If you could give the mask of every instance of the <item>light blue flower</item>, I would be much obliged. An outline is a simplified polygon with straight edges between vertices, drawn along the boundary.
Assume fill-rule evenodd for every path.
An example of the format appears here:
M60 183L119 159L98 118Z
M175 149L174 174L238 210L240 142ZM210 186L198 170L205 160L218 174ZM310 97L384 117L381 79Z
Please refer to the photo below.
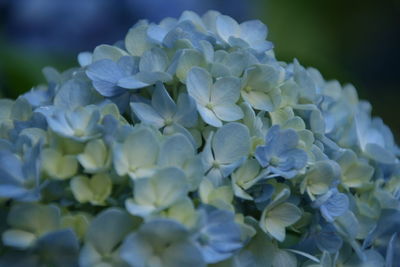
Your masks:
M155 132L150 128L139 126L130 131L122 142L114 144L113 151L113 162L115 170L119 176L129 175L133 179L145 176L153 173L157 160L160 146L158 138Z
M197 154L193 145L187 137L181 134L175 134L166 138L161 145L157 162L158 167L176 167L181 169L185 173L185 177L190 190L192 191L197 189L204 175L204 167L201 160L201 157Z
M240 82L237 78L231 77L224 77L217 80L213 83L211 75L204 69L196 67L193 67L190 71L187 78L187 89L190 96L195 100L197 108L203 120L210 125L217 127L222 127L222 121L235 121L240 119L243 117L243 113L240 107L235 103L239 100L240 92Z
M208 176L217 184L221 183L221 179L229 175L245 160L248 155L250 147L250 137L247 127L239 123L227 123L216 131L215 135L211 134L209 136L206 144L202 153L203 164Z
M301 218L302 212L297 206L287 201L290 195L290 189L284 187L277 192L270 203L266 206L261 215L259 223L260 228L265 232L270 235L277 240L281 242L285 241L286 233L286 228L294 224Z
M316 162L312 165L300 184L300 191L303 195L306 191L311 200L315 200L315 195L322 195L328 192L336 183L341 171L340 167L334 161L326 160L322 160Z
M163 38L163 44L167 47L171 48L175 45L177 41L182 40L189 41L192 47L197 48L201 48L201 41L207 41L215 44L215 38L211 36L203 29L203 33L199 28L198 25L194 25L194 23L187 19L181 19L181 21L171 29L169 31Z
M268 31L266 26L262 22L258 20L253 20L244 22L239 24L232 18L228 16L223 15L219 15L216 19L215 23L216 31L218 35L224 42L228 43L232 46L236 46L244 48L249 47L259 52L264 52L272 48L272 43L265 40L267 36Z
M197 122L197 113L194 101L185 93L179 94L176 104L167 91L162 83L157 83L154 89L151 101L151 105L143 102L131 102L130 106L132 110L141 122L161 128L171 126L174 124L189 128L194 126Z
M23 249L34 247L37 241L46 234L59 229L60 225L60 209L53 205L44 205L33 203L22 203L13 205L7 217L7 222L11 227L11 228L2 233L2 242L7 246Z
M89 82L78 79L71 79L64 83L57 92L54 97L53 104L58 107L67 110L74 110L78 108L83 107L88 105L100 103L102 101L102 97L92 88Z
M195 244L191 240L189 232L183 225L175 221L164 219L158 219L142 224L139 230L127 236L121 247L121 256L130 266L135 267L158 266L172 267L179 266L195 266L204 267L206 265L201 252Z
M201 216L202 224L198 232L196 240L202 252L204 258L207 263L216 263L228 258L241 248L243 245L241 238L240 226L234 222L234 214L228 211L216 209L210 206L205 206L201 211Z
M130 75L121 78L118 82L118 86L129 89L137 89L142 88L146 86L154 84L159 81L162 82L167 82L171 80L172 76L167 71L169 64L169 60L167 55L165 51L159 48L151 48L153 49L144 52L141 57L139 62L138 69L138 73L130 73Z
M379 251L382 255L386 255L386 260L390 261L391 258L395 264L400 258L399 250L400 244L398 237L396 239L396 232L398 236L398 231L400 224L400 213L398 210L390 209L383 209L380 218L376 223L374 228L370 231L365 239L363 244L363 248L367 248L372 246Z
M90 60L86 60L87 62L86 66L93 62L94 62L105 59L110 59L114 61L118 61L121 58L125 56L129 56L129 54L124 50L116 46L110 45L99 45L94 49L93 53L87 52L85 53L89 53L89 55L85 54L81 55L82 53L78 56L78 61L80 57L81 59L90 57Z
M307 160L307 155L305 151L297 148L299 142L299 138L296 132L293 129L281 130L279 125L274 125L269 130L265 140L265 145L256 147L255 157L263 168L267 168L274 174L287 178L293 178L302 169L306 166Z
M178 50L175 56L174 63L171 64L171 69L175 74L179 81L185 84L187 83L187 77L190 70L194 67L199 67L203 68L207 67L207 60L203 52L195 49L186 48L184 49Z
M158 24L154 23L149 24L147 31L147 36L150 40L150 41L159 45L161 45L162 44L165 37L177 24L178 20L174 18L165 18L161 20Z
M343 214L349 209L349 201L348 197L344 194L339 192L335 187L319 197L314 201L313 206L320 209L322 216L329 222L334 221L335 217L341 216Z
M315 241L316 246L322 251L327 251L330 253L336 253L341 248L343 244L343 240L338 234L335 228L332 224L328 223L322 222L321 223L315 226L317 232L313 233L313 237Z
M242 98L247 102L255 109L267 111L273 111L279 107L281 100L281 94L279 88L283 81L285 77L285 73L283 68L276 64L268 64L270 65L262 64L257 64L246 69L243 76L242 80L241 93Z
M188 187L184 173L180 169L173 167L157 170L152 176L140 178L134 181L134 198L128 198L125 203L126 208L131 214L143 217L145 217L151 214L159 212L173 205L187 195L188 191Z
M123 78L130 77L138 72L139 64L138 60L132 57L125 56L121 58L116 62L110 59L105 59L99 60L95 62L88 66L86 72L87 76L91 79L94 87L100 94L107 97L111 97L115 96L120 95L126 91L126 89L130 89L134 90L148 86L149 84L138 81L134 81L133 82L131 78L128 82L124 82Z
M40 197L40 191L41 187L40 182L40 160L41 144L39 143L26 151L23 159L8 150L4 149L0 150L0 177L1 175L0 184L0 197L5 198L11 198L23 201L37 201Z
M356 131L360 148L365 155L374 160L381 163L386 164L394 164L399 162L395 155L398 153L398 147L394 144L392 132L386 127L381 120L377 118L371 119L370 114L370 110L371 108L369 104L365 103L360 105L355 117L355 121Z
M83 142L101 136L100 113L97 107L93 105L89 105L87 106L79 107L73 110L68 110L58 107L53 106L40 108L39 112L43 114L46 118L48 124L52 131L63 137L70 138L77 141Z
M111 45L101 45L78 56L79 67L60 72L52 68L42 70L48 84L38 86L14 100L0 99L0 217L8 218L0 222L0 266L51 266L184 267L188 266L241 267L272 267L395 266L400 260L400 243L398 238L400 226L400 151L389 128L378 118L371 117L371 104L359 99L353 86L325 80L316 69L303 67L297 60L287 63L279 61L266 38L267 27L257 20L240 23L215 11L209 11L202 16L187 10L179 18L165 18L159 24L141 20L131 28L124 39Z
M255 185L263 178L267 175L266 170L262 171L260 166L255 159L249 159L241 165L236 171L232 173L231 177L232 185L234 192L237 197L249 200L253 200L253 197L246 191Z
M251 66L259 63L259 60L250 52L246 50L243 51L241 50L234 51L229 53L224 50L218 50L214 52L213 50L209 53L210 55L211 71L210 71L213 77L221 77L228 76L241 77L245 69Z
M35 246L28 250L9 251L3 254L0 260L0 266L59 266L61 267L77 266L78 262L79 247L79 243L74 232L70 229L64 229L47 233L36 241Z
M128 32L125 38L125 45L126 49L131 55L139 57L143 55L144 52L150 49L155 46L155 45L149 37L147 33L149 28L149 23L145 20L141 20L135 24Z
M86 267L99 265L118 266L127 266L120 256L120 244L130 232L137 228L138 222L126 212L115 208L110 208L97 215L92 221L86 233L85 242L81 250L79 258L79 266Z

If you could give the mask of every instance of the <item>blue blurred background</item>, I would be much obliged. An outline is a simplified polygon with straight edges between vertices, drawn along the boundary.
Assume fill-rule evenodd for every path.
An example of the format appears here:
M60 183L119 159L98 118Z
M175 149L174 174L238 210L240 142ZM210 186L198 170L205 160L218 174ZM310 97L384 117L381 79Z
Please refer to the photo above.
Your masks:
M399 103L400 97L400 50L400 0L355 0L351 1L337 0L197 0L25 0L0 0L0 96L14 98L19 94L44 81L41 70L44 66L51 65L61 70L77 65L76 56L79 51L91 50L98 44L106 43L111 44L123 38L128 29L138 20L143 18L158 22L162 18L167 16L178 17L183 10L193 10L201 14L211 8L231 16L239 21L258 18L268 25L270 33L268 39L275 43L277 57L282 60L291 61L296 57L303 65L317 67L327 79L337 79L343 83L351 82L357 87L360 97L372 102L374 114L382 117L395 133L398 141L400 136Z

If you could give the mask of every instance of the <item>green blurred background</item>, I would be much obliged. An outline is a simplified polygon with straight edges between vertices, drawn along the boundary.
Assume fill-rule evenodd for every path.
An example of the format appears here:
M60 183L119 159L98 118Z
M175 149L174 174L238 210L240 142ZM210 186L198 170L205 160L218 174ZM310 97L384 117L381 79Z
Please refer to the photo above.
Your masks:
M250 0L122 0L118 1L108 0L0 0L0 94L4 97L14 98L34 85L45 82L40 70L45 66L52 65L61 71L77 65L76 55L79 51L92 50L96 44L113 42L122 38L128 29L138 20L144 18L153 21L158 21L166 16L177 17L182 11L187 9L202 13L209 9L215 9L232 16L239 21L258 18L269 26L269 39L274 43L277 56L280 60L291 61L296 57L303 65L318 68L326 79L336 79L343 83L351 83L355 85L361 98L369 100L373 106L373 114L381 117L392 129L399 141L400 134L400 121L397 117L399 113L400 87L399 79L400 73L400 0L365 1L324 0Z

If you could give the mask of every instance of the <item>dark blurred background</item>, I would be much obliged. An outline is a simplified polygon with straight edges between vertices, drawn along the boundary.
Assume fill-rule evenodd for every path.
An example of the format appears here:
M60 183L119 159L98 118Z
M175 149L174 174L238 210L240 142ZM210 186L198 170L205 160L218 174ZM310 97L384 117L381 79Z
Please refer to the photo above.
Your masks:
M78 52L93 49L96 45L104 43L111 44L123 38L128 29L138 20L144 18L157 22L165 16L178 17L183 10L193 10L201 14L212 8L231 16L239 21L258 18L269 26L269 39L275 43L277 57L288 62L297 57L303 65L317 67L327 79L337 79L342 83L351 83L355 85L361 98L369 100L373 106L373 113L382 117L395 133L399 142L400 134L399 103L400 97L400 0L355 0L351 1L335 0L172 0L0 0L0 96L14 98L38 83L45 82L40 70L45 66L51 65L62 71L77 64L76 57Z

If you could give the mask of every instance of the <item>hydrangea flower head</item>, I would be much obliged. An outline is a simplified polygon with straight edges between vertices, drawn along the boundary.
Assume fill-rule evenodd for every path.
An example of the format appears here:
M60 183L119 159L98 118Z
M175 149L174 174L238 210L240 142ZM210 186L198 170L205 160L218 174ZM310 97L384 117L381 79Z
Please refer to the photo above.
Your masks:
M1 225L0 266L130 266L135 267L238 266L399 266L400 252L400 151L390 130L381 119L372 117L370 103L359 99L353 86L325 80L317 70L303 67L297 60L287 64L275 58L272 43L266 40L268 28L257 19L241 23L216 11L210 11L201 16L187 10L178 18L166 18L157 24L143 20L132 26L123 40L111 45L99 45L91 52L85 51L78 56L79 67L61 73L49 67L44 70L48 84L38 86L14 100L0 99L0 207Z

